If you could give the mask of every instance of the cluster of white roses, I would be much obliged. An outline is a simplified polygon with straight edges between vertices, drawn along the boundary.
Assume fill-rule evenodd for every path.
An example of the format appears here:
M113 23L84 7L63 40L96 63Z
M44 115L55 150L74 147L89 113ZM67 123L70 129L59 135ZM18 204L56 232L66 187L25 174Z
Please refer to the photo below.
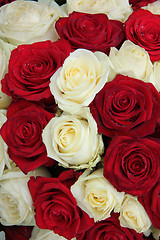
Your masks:
M120 222L122 226L132 228L140 233L144 233L150 229L151 223L149 218L142 205L138 202L137 198L122 192L118 192L103 176L102 168L92 173L92 168L100 161L104 149L102 137L97 130L97 126L92 116L89 111L88 106L107 81L111 81L118 73L153 83L159 92L160 90L160 62L152 63L147 52L142 48L126 40L120 49L111 48L109 56L101 52L92 53L91 51L83 49L79 49L73 52L65 61L62 67L57 70L51 79L50 88L60 109L64 112L54 118L48 123L43 132L43 140L46 146L48 156L58 161L60 165L68 168L81 169L88 168L79 178L77 182L72 186L71 190L77 201L78 205L96 221L102 220L110 216L112 210L120 213ZM40 0L37 2L21 0L17 0L0 8L0 79L2 79L8 70L8 64L11 51L19 45L29 43L45 40L57 41L58 37L54 25L57 20L62 16L66 16L73 11L77 11L93 13L105 13L111 19L119 20L124 22L128 17L133 12L128 0L67 0L66 4L60 7L52 0ZM38 229L35 225L34 212L32 201L27 184L30 176L50 176L46 169L40 168L25 175L20 170L9 158L7 152L7 146L0 136L0 222L5 225L28 225L35 226L31 236L30 240L48 240L52 239L61 240L66 239L53 233L53 231ZM0 128L6 120L6 111L11 99L0 91ZM160 14L160 1L150 4L145 8L154 13ZM160 233L153 229L153 236L158 240Z

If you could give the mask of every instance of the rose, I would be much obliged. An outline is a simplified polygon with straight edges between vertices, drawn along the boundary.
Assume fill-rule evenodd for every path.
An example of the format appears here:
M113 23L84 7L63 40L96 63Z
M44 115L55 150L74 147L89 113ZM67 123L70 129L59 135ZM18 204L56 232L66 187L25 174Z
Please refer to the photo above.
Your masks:
M87 214L83 212L77 207L77 203L70 190L66 187L61 182L59 178L52 178L38 177L36 179L32 177L28 183L29 189L31 193L34 204L36 215L35 214L36 223L39 228L53 230L55 234L58 234L68 239L69 240L77 235L86 231L93 225L93 219L90 219Z
M132 8L135 10L136 10L144 6L148 5L148 4L157 1L155 0L129 0L129 3L132 4Z
M153 226L154 227L160 229L160 214L159 210L160 198L160 182L159 180L148 193L143 196L139 197L138 201L139 200L141 202L145 209L148 214Z
M151 82L153 77L153 65L148 54L144 49L128 40L126 40L123 44L119 50L118 50L114 47L115 48L111 48L109 56L110 59L112 64L113 72L115 72L115 75L119 73L120 74L127 75L127 76L135 78L140 79L146 82Z
M5 234L2 230L0 233L0 238L1 240L5 240Z
M33 227L31 226L5 226L4 229L6 237L6 239L4 240L29 240L29 238L30 238Z
M0 180L0 217L1 215L0 221L2 224L7 226L14 225L26 225L31 226L35 225L34 212L32 204L32 200L27 184L30 178L30 176L50 176L48 172L44 169L39 168L34 171L32 171L26 175L22 173L18 167L15 167L11 169L13 170L5 170L3 175Z
M88 109L84 109L79 115L75 115L63 114L59 117L52 118L46 126L43 131L42 138L47 150L47 154L50 158L54 159L60 163L63 167L79 169L90 168L94 166L101 160L101 156L103 152L103 144L102 137L97 131L97 127L96 123L93 118Z
M103 220L109 217L110 217L112 211L119 212L124 196L124 192L117 192L115 188L104 178L103 174L103 170L102 168L92 172L89 170L87 170L82 174L71 188L71 191L77 202L78 206L86 212L89 216L94 218L94 221L98 221Z
M108 54L110 49L110 47L116 47L120 45L124 38L124 33L122 29L122 24L120 21L110 20L108 19L107 15L103 14L90 14L78 12L72 12L68 17L58 18L60 19L56 22L55 27L60 37L60 38L69 40L73 50L78 48L82 48L87 49L94 51L100 51L104 52Z
M146 10L147 10L153 13L154 14L160 14L160 5L159 1L153 1L153 3L150 3L146 6L142 8Z
M77 0L67 0L67 7L68 13L70 13L74 11L80 12L91 13L105 13L109 18L110 19L119 20L123 22L126 20L131 13L132 11L130 6L128 0L105 0L91 0L93 1L87 0L81 0L77 2Z
M110 144L106 151L104 159L104 177L109 180L118 191L123 191L132 195L136 195L141 196L145 194L155 185L159 178L160 156L159 152L160 142L155 141L154 139L146 138L136 138L121 136L112 139Z
M87 240L94 239L98 240L109 239L118 240L116 239L127 240L143 240L143 239L142 235L131 229L121 227L119 223L118 216L119 215L114 213L111 217L106 219L107 220L103 220L96 223L95 224L92 228L87 231L84 236L82 235L77 237L77 240Z
M9 63L9 70L5 77L2 81L2 91L13 98L21 98L32 101L37 101L50 102L53 104L54 100L49 88L50 78L57 69L62 66L63 62L70 52L70 46L68 42L64 40L60 40L55 42L47 41L35 43L28 45L22 45L18 47L12 51Z
M11 52L15 47L13 45L3 42L5 41L0 40L0 80L2 80L4 76L8 71L8 64ZM11 101L11 99L5 94L0 90L0 104L0 108L6 109L10 103ZM0 83L0 88L1 90L1 81Z
M159 115L160 105L160 96L158 92L152 84L143 82L143 81L121 75L117 75L113 81L106 83L102 90L98 93L93 101L90 105L90 109L93 116L97 123L99 132L107 136L112 137L115 135L123 135L142 136L146 136L153 133L155 129L156 122Z
M63 66L56 71L51 78L50 87L51 92L59 106L62 110L72 113L72 114L77 112L84 106L88 106L95 96L97 92L98 92L102 89L104 85L108 80L109 68L108 59L107 55L101 52L97 52L93 53L91 51L84 49L77 49L66 58L64 62Z
M20 100L15 102L12 102L8 108L7 115L8 119L3 125L1 129L1 135L4 140L8 146L8 152L9 156L20 168L24 173L26 173L38 167L43 165L47 166L55 164L53 160L48 158L45 146L42 141L42 137L41 135L43 129L49 121L54 115L54 114L48 112L43 109L40 105L29 102L24 100Z
M0 6L2 6L15 0L1 0L0 2Z
M152 234L154 238L154 239L159 240L160 234L160 230L158 229L154 229L153 227L153 231L152 229L153 233Z
M153 78L152 82L158 91L160 91L160 76L159 78L160 74L160 62L156 61L158 62L154 62L153 67Z
M8 148L1 136L0 137L0 154L1 152L0 157L0 177L1 177L5 168L6 167L10 169L11 169L11 168L13 165L12 161L9 157L7 153L7 148ZM6 114L7 111L5 110L0 110L0 129L4 123L5 123L7 119Z
M131 41L145 49L149 54L152 61L156 61L160 60L160 43L159 39L160 31L160 17L159 15L155 15L148 11L147 10L139 9L131 14L125 23L124 29L126 34L126 38Z
M120 225L123 227L130 228L134 229L137 233L142 233L148 231L152 224L145 210L141 204L137 199L137 197L134 197L128 194L126 194L120 210L120 215L119 219L120 221Z
M14 45L20 45L26 43L31 43L39 41L43 41L48 40L55 41L59 38L55 30L54 24L60 16L64 16L63 15L62 11L56 2L52 1L48 7L45 0L40 2L29 1L17 0L19 1L14 1L1 7L0 18L0 38Z
M41 229L37 227L34 227L33 231L32 232L31 238L28 240L65 240L67 239L63 237L58 235L59 234L56 234L52 231L44 229ZM76 238L72 238L72 240L76 240Z

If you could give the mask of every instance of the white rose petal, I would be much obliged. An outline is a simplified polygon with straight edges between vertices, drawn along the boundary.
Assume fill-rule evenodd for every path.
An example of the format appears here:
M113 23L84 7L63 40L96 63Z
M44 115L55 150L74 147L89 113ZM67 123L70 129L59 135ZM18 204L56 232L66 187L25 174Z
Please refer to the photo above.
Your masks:
M76 11L88 13L104 13L110 18L108 19L118 20L123 22L127 20L128 16L132 13L132 10L128 0L67 0L67 5L68 13L70 13L74 11Z
M34 227L32 231L32 234L29 240L65 240L67 239L63 237L58 235L59 234L56 234L52 231L44 229L41 229L37 227ZM76 240L76 238L71 239L74 240Z
M160 91L160 62L158 61L156 62L154 62L153 67L153 78L152 82L154 86L155 86L158 91Z
M111 68L113 73L112 72L112 76L113 74L112 81L116 74L120 74L139 79L147 82L151 82L153 78L153 65L148 54L146 50L128 40L126 40L123 44L119 50L118 50L114 47L112 47L109 55L109 58L112 64Z
M115 212L119 212L124 196L124 192L117 192L117 191L103 175L103 169L99 169L91 173L90 170L86 170L78 179L76 183L71 187L71 191L76 200L79 207L83 210L92 218L96 221L104 220L105 219L109 217L113 209Z
M145 6L141 8L149 11L154 14L158 14L159 16L160 12L160 1L159 0L152 3L150 3L146 6Z
M97 52L93 53L91 51L84 49L79 49L71 53L69 57L65 59L63 66L56 71L51 78L50 87L51 92L54 96L57 102L59 107L63 110L71 113L75 113L79 111L82 107L87 106L91 103L95 96L103 87L108 80L109 71L110 71L107 55L101 52Z
M0 234L0 238L1 240L5 240L6 239L5 236L5 232L1 231Z
M137 199L137 197L132 196L128 194L126 194L120 210L120 218L119 216L120 224L121 226L133 229L138 233L140 233L147 232L151 226L151 222L145 210L141 204Z
M52 118L43 131L42 135L43 141L46 147L48 156L54 159L58 162L65 167L69 167L77 169L90 168L96 165L101 159L100 155L103 153L103 146L102 135L98 134L97 127L96 123L91 114L87 108L82 111L80 115L69 115L64 113L59 117Z
M30 43L47 40L55 41L58 39L58 35L55 29L54 25L60 16L64 16L60 8L56 2L52 2L49 7L43 0L44 3L32 1L17 0L9 4L3 5L0 9L0 37L4 40L16 46L22 44L26 43Z
M154 238L154 239L159 240L160 238L160 229L152 228L152 234Z
M1 224L6 226L17 225L22 225L33 226L35 225L34 212L33 204L31 196L28 187L27 183L29 180L31 175L32 176L50 176L46 169L40 168L39 168L34 171L32 171L26 175L17 167L15 167L10 170L5 170L1 178L0 183L0 220Z

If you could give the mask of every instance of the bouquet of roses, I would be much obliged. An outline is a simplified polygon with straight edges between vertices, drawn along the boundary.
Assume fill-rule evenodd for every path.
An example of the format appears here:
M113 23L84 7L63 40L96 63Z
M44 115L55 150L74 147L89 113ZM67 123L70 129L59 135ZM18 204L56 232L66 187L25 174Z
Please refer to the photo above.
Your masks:
M159 239L160 235L160 85L160 0L70 0L64 1L44 0L32 1L22 0L8 1L0 1L0 115L0 220L1 226L0 239L13 240L60 240L64 239L73 240L88 240L117 239L130 240Z

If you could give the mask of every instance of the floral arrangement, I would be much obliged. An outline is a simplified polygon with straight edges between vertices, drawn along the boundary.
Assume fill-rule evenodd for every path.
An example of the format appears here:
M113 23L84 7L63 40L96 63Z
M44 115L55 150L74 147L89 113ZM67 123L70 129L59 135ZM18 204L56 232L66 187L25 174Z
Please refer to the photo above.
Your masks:
M65 1L43 0L33 1L21 0L9 1L0 1L0 133L0 222L1 226L0 239L5 240L65 240L91 240L114 239L131 240L160 239L160 81L160 0L146 0L69 0Z

